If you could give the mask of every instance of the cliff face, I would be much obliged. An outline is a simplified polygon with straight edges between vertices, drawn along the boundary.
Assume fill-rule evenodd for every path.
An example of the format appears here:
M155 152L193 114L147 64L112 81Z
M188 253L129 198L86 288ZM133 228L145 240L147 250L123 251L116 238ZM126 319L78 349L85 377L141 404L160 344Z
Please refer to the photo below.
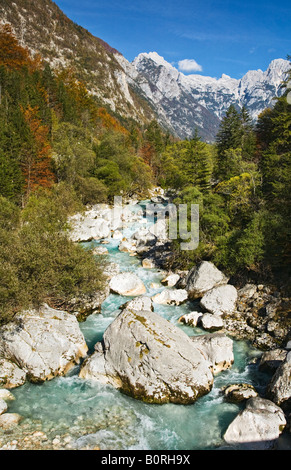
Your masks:
M0 18L2 23L10 23L17 37L23 46L27 47L33 53L40 53L44 60L49 62L52 68L73 67L78 78L84 81L89 90L102 105L107 105L116 114L143 122L153 118L154 114L146 101L132 87L128 81L124 70L118 59L123 56L109 45L69 19L52 0L17 0L13 2L6 0L0 0Z

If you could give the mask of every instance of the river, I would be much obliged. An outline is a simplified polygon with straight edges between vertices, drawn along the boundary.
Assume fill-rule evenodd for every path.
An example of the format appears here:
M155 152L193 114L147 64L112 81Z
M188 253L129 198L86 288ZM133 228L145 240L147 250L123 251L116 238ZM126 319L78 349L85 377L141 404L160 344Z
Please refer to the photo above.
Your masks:
M9 435L0 434L0 442L4 448L63 449L138 450L203 450L228 448L222 439L224 431L240 410L240 405L226 402L221 389L228 384L247 382L253 385L259 393L263 391L269 377L259 372L254 360L261 354L246 342L234 340L234 364L230 369L219 374L215 377L213 389L209 394L199 399L195 404L186 406L173 404L157 405L147 404L133 399L108 386L78 378L79 367L77 366L65 377L60 377L40 385L28 383L12 391L16 399L9 403L9 412L19 413L23 418L21 424ZM109 261L119 264L121 271L134 271L143 281L147 289L147 295L152 296L164 288L160 283L165 273L157 269L144 269L139 258L119 251L118 247L120 240L110 239L107 245ZM120 311L118 307L130 299L111 293L102 306L101 314L91 315L80 326L90 350L93 350L94 344L101 340L104 332ZM194 309L191 301L179 306L168 306L155 304L155 311L183 330L189 335L206 334L203 330L178 323L178 318ZM129 236L141 227L141 223L135 222L124 229L124 235ZM88 246L97 246L102 242L91 242Z

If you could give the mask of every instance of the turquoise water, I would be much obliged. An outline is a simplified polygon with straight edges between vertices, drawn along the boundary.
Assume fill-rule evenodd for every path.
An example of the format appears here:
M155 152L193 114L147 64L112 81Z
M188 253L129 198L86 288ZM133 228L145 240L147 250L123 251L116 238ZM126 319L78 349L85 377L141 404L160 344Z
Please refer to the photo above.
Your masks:
M23 420L17 431L16 439L29 435L35 430L39 430L46 434L49 443L56 437L61 442L60 447L75 449L93 448L97 446L103 450L191 450L224 448L223 433L240 410L240 406L225 402L221 389L228 384L246 382L253 384L259 392L263 391L267 377L259 373L253 359L261 354L252 348L247 343L234 341L234 349L235 361L232 368L217 375L211 392L192 405L187 406L170 404L162 405L149 405L130 398L108 386L78 378L79 367L75 367L68 376L58 378L40 385L27 384L13 391L16 400L9 404L9 412L16 412L23 416ZM156 269L143 269L140 260L118 250L119 240L111 240L106 246L109 251L108 259L119 264L121 270L128 270L136 272L144 282L147 288L147 295L153 295L164 288L160 283L165 273ZM104 332L120 311L118 307L130 299L112 294L103 303L101 314L91 316L80 326L91 351L96 342L101 340ZM205 334L205 331L178 323L178 319L184 314L193 310L193 304L188 302L180 306L164 306L155 304L155 311L182 329L189 335ZM138 223L123 230L126 237L142 226ZM13 440L13 433L8 439ZM152 283L159 284L153 288Z

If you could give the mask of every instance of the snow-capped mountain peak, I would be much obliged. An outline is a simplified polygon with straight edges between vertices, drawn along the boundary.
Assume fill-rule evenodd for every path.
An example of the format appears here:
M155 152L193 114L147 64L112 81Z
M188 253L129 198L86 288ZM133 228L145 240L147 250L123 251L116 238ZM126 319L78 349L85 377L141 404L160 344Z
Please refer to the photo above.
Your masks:
M139 62L141 62L145 59L146 60L151 60L156 64L159 66L163 66L167 68L175 68L161 56L156 52L150 52L148 53L142 53L140 54L134 59L133 64L137 67Z
M230 105L234 104L239 108L243 106L247 107L254 121L258 116L266 107L272 106L274 97L278 96L282 93L281 84L290 68L290 63L283 59L276 59L272 61L266 71L259 70L250 70L240 79L232 78L224 73L219 79L197 74L186 75L179 71L156 52L138 54L140 55L131 63L136 70L145 79L140 85L146 95L152 101L159 111L168 122L169 127L181 138L191 137L196 127L204 139L213 140L221 119Z

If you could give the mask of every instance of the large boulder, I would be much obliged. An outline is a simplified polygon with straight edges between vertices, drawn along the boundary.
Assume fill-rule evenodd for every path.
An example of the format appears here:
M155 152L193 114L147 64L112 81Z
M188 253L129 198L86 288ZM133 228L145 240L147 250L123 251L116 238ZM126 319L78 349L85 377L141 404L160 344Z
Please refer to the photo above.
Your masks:
M236 307L237 295L237 291L235 287L231 285L227 284L225 285L219 286L212 289L205 294L200 301L200 306L204 309L213 314L218 315L230 315L235 311Z
M212 365L196 347L186 333L156 313L149 311L124 310L112 323L105 332L102 343L97 343L95 353L84 362L80 372L80 377L99 381L110 385L137 399L152 403L165 403L169 402L185 404L196 402L197 398L209 392L213 384Z
M216 374L231 367L234 361L233 345L233 341L228 337L224 334L220 333L211 333L213 334L199 335L191 337L191 339L196 348L200 350L205 355L212 365L213 374Z
M278 405L280 405L284 409L291 411L291 379L290 381L291 373L291 352L288 352L286 358L277 369L270 382L267 389L267 396Z
M237 417L231 422L224 435L224 440L228 443L247 450L265 450L272 449L276 440L283 430L286 424L286 420L282 409L269 400L258 397L248 399L245 409L239 413Z
M186 278L185 282L189 297L195 299L200 298L208 291L213 288L228 283L228 278L218 269L217 269L213 263L207 261L203 261L190 270Z
M135 273L129 272L122 272L112 277L109 284L110 290L114 293L125 296L138 296L142 295L146 293L146 289L142 281Z
M25 372L26 378L33 382L42 382L67 373L82 358L86 356L88 349L77 320L74 316L62 311L55 310L44 304L39 310L29 310L18 315L13 322L8 324L1 328L0 333L0 357L5 358L8 363L14 363Z

